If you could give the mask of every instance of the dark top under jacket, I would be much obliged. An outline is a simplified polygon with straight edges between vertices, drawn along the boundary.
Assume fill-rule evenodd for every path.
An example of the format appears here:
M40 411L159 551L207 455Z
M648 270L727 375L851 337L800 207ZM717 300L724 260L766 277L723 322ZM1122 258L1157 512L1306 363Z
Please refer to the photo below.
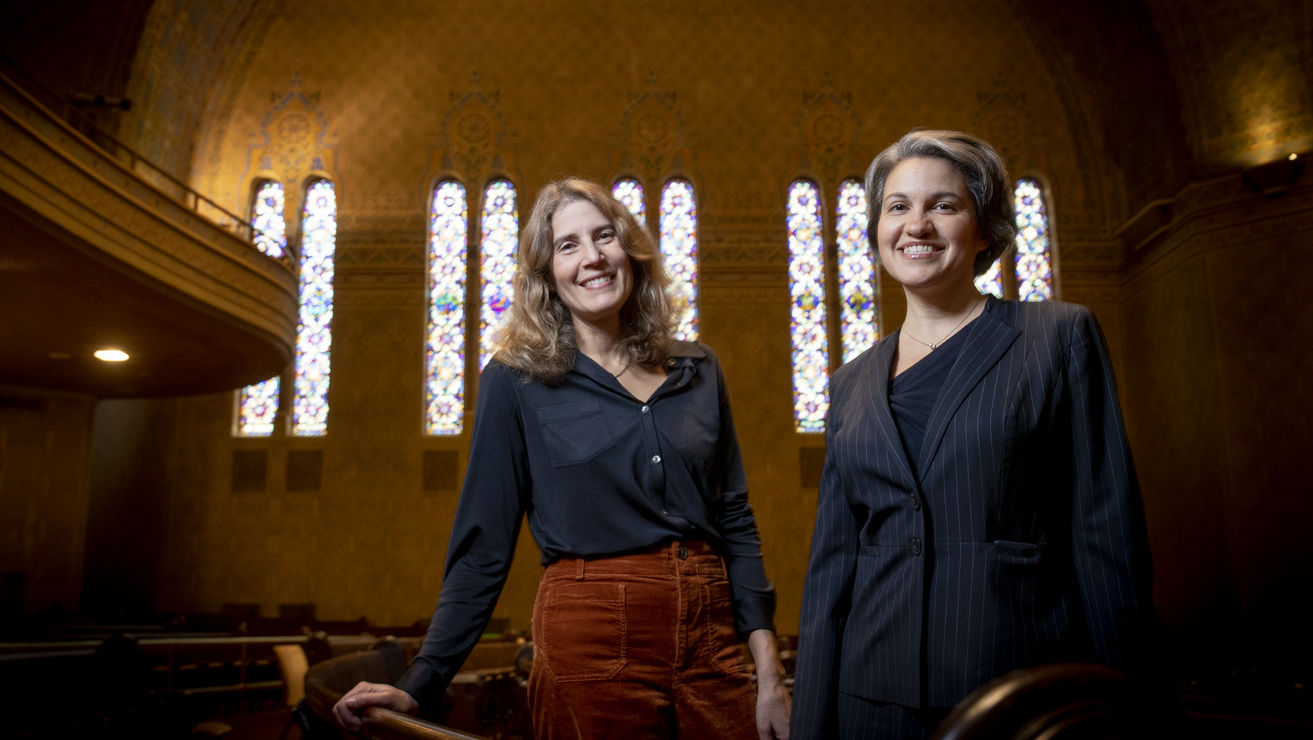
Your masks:
M725 560L735 599L736 629L742 634L761 628L773 629L775 591L765 575L755 518L747 500L746 479L719 362L709 348L699 343L674 342L664 382L646 402L637 400L608 372L581 352L561 383L549 386L493 359L481 375L468 467L453 526L440 598L419 655L397 684L425 706L438 699L484 630L507 575L524 514L546 564L565 556L604 556L642 550L677 539L698 539L713 544Z
M914 365L890 381L889 406L906 455L919 475L925 468L920 454L925 433L935 404L942 390L943 382L959 355L967 331L963 331L951 338Z
M1149 665L1157 622L1151 599L1151 569L1143 511L1106 346L1094 317L1084 307L1057 302L1021 303L990 299L982 315L964 330L960 353L943 378L913 466L901 443L888 398L897 332L834 373L827 424L827 456L818 493L818 512L803 595L791 734L800 740L832 737L837 692L912 707L951 707L986 681L1019 667L1061 661L1093 661L1141 675Z

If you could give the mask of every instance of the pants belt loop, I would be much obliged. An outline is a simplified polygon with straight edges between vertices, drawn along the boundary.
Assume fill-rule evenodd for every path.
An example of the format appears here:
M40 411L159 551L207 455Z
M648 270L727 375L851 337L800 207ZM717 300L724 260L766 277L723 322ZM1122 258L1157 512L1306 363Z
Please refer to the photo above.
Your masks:
M576 580L584 580L585 576L585 558L576 558Z

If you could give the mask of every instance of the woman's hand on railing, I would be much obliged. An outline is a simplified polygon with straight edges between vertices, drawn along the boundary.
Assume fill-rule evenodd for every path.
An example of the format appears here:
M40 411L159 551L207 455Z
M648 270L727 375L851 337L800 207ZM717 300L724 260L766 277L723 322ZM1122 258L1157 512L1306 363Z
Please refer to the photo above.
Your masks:
M381 707L413 716L419 709L418 703L409 693L390 685L365 682L360 682L345 694L333 707L334 719L342 728L354 732L362 727L361 714L370 707Z

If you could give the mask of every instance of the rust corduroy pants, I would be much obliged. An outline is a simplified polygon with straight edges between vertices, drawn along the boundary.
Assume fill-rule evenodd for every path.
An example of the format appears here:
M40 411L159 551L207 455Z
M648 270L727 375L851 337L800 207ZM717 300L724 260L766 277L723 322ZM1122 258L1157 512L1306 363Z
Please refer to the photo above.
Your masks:
M533 615L534 659L528 685L535 735L540 740L588 739L657 740L667 738L755 739L755 690L746 656L734 628L732 596L723 561L706 542L688 541L670 543L648 552L596 559L563 558L547 567L539 587Z

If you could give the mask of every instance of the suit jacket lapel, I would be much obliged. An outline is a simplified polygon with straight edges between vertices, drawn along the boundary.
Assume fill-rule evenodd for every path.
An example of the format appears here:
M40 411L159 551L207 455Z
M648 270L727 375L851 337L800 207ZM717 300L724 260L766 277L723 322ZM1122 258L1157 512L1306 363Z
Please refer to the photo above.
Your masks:
M893 356L897 347L899 330L877 346L872 357L874 366L869 374L869 380L873 385L872 392L866 396L871 401L870 417L874 422L880 434L879 438L889 440L889 449L872 454L886 454L896 462L898 472L909 490L917 490L917 480L901 440L900 435L893 419L888 397Z
M994 366L1020 335L1020 331L1003 315L1010 304L991 301L996 311L987 311L973 322L957 359L947 377L928 421L920 457L923 462L922 470L929 470L943 437L954 414L970 392Z

